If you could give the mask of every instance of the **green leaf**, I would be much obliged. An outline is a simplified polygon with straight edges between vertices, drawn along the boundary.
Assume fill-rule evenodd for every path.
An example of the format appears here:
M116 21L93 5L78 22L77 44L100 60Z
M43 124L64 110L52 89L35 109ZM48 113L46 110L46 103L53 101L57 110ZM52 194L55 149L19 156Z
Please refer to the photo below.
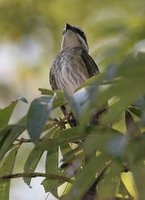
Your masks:
M41 158L43 153L44 153L44 150L41 146L41 142L40 144L35 146L30 153L25 163L24 168L24 172L29 173L30 173L34 172L40 159ZM23 177L24 182L28 184L30 187L30 183L32 178L30 177Z
M1 147L3 142L5 139L9 134L13 126L14 125L9 125L5 127L0 130L0 147Z
M70 142L76 142L82 139L86 138L86 136L88 133L87 131L86 133L82 127L76 127L74 128L67 129L62 131L62 130L59 131L55 137L56 138L49 139L51 140L46 140L42 141L43 147L46 150L50 150L54 148L56 146L57 146L69 143Z
M95 179L96 173L100 171L102 167L103 166L104 166L108 159L105 155L102 155L97 157L93 155L93 156L90 157L84 168L80 174L78 176L70 191L69 195L69 199L72 200L80 200L90 187Z
M38 90L40 91L42 95L48 95L53 96L54 94L55 93L51 90L50 90L43 88L39 88Z
M97 92L97 90L101 83L102 76L101 76L96 76L90 79L89 79L91 82L90 84L86 83L85 85L86 87L81 88L74 93L73 96L68 96L70 95L65 94L65 96L68 102L76 117L79 121L79 124L84 125L88 124L91 115L91 111L88 108L96 98ZM93 81L96 82L92 84L92 82ZM97 79L95 78L97 77Z
M17 153L17 152L19 148L19 146L18 146L14 148L13 148L8 155L0 168L0 177L10 174L11 174L14 166ZM2 179L4 180L0 180L0 199L3 200L9 200L9 196L10 184L10 180L8 180Z
M53 108L56 108L62 105L65 105L66 103L66 98L65 100L64 95L62 91L60 90L56 90L58 91L55 91L54 95Z
M21 125L17 125L19 124L15 125L11 125L7 127L2 130L1 129L0 136L1 136L0 139L1 139L0 142L0 160L2 159L5 154L6 153L8 152L16 138L22 134L25 130L25 127Z
M56 133L57 129L55 126L54 129L53 127L50 131L49 130L47 134L43 136L41 141L32 149L26 161L24 166L24 170L26 173L30 173L34 172L37 166L40 159L41 159L42 155L44 152L45 151L43 142L42 141L46 141L48 140ZM27 183L30 187L31 177L29 178L30 177L25 177L23 178L25 183Z
M63 158L64 156L66 159L66 154L71 153L69 152L73 150L72 149L69 144L70 143L65 144L60 144L60 150ZM74 153L74 152L73 151L73 153Z
M111 100L111 105L108 110L108 112L104 113L104 115L102 118L103 123L113 122L118 120L121 114L129 105L134 103L141 96L145 93L144 88L145 83L144 74L144 68L145 60L144 58L140 59L137 59L134 55L130 56L128 56L116 70L116 81L112 84L102 90L103 89L97 90L97 91L96 95L92 100L90 106L90 108L96 108L97 111L107 104L105 103ZM102 73L102 77L101 78L100 76L98 80L94 82L94 85L90 86L93 88L94 86L94 94L95 92L95 86L96 84L96 90L98 87L98 82L100 86L99 80L100 81L104 82L106 78ZM133 87L133 91L129 89ZM114 100L112 104L112 99L116 99Z
M120 175L122 170L122 166L121 165L117 163L113 160L110 167L106 172L103 178L103 181L100 182L98 191L98 195L99 199L113 199L113 198L116 194L117 186L118 188L118 183L120 180Z
M18 101L22 101L26 103L27 103L27 102L26 98L22 97L21 96L18 100L14 101L7 107L3 109L0 109L0 129L4 127L8 124L12 114L18 102Z
M137 199L137 192L135 184L134 179L131 172L129 171L127 172L122 172L121 175L121 179L119 187L118 193L124 195L122 196L126 196L126 195L130 197L128 198L132 200Z
M8 124L9 121L13 111L18 101L19 100L12 102L9 106L3 109L0 109L0 129L4 127Z
M71 106L74 111L75 112L78 119L82 117L84 113L90 102L90 98L91 98L89 95L88 90L85 88L81 88L81 89L74 93L73 97L73 101L70 101L70 103L72 102Z
M64 98L63 92L60 90L56 90L54 93L54 91L42 88L39 88L39 92L40 90L42 95L47 95L52 97L53 95L54 99L53 104L53 108L55 108L62 105L66 104L66 102Z
M88 156L97 151L103 152L107 154L110 154L110 156L121 156L124 152L125 151L128 139L126 136L125 136L120 132L114 129L108 127L104 128L105 127L97 126L99 127L94 127L90 130L90 134L87 139L84 143L84 148L87 155Z
M136 165L139 161L140 161L144 159L145 159L144 150L145 152L145 135L144 132L141 136L134 139L130 141L130 142L127 146L125 153L126 156L133 166L135 162Z
M130 112L131 111L126 110L125 113L125 118L126 128L129 136L133 139L137 139L137 136L138 138L141 134L140 128L139 127L137 123L135 123L135 122Z
M27 121L27 126L28 132L32 141L36 143L38 140L46 122L47 122L49 116L52 109L53 101L53 97L43 96L34 100L31 104L28 112Z
M54 147L52 150L48 150L46 160L45 167L45 171L46 173L55 174L57 175L58 173L58 147ZM58 180L54 180L46 178L41 184L44 186L45 190L45 192L51 192L51 194L53 194L57 199L58 197L57 189L59 184L58 185Z
M137 199L140 200L144 199L145 193L144 185L145 175L145 166L142 160L139 161L141 162L136 163L135 162L133 166L132 164L132 171L136 186L137 187L138 197Z
M138 117L141 118L143 113L142 110L141 111L138 107L130 106L129 105L128 110L134 114Z

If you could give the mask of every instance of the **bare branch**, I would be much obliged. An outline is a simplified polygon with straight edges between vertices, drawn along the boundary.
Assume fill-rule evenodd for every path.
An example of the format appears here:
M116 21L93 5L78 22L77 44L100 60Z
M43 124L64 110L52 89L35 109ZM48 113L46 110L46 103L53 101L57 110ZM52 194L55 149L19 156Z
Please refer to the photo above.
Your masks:
M40 177L44 177L52 179L61 180L65 181L66 182L71 183L73 182L70 178L58 175L51 174L45 173L41 173L37 172L33 173L24 173L26 172L22 173L8 174L7 175L1 176L0 175L0 180L6 180L14 178L30 177L33 178Z

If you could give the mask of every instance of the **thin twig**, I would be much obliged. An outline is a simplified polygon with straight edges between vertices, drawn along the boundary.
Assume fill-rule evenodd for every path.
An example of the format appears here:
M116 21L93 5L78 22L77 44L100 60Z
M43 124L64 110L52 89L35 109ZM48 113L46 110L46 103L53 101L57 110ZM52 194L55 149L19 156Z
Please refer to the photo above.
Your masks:
M22 143L28 143L33 141L31 139L19 138L21 139L16 139L17 142Z
M52 179L61 180L62 180L66 182L71 183L74 182L69 178L63 176L51 174L45 173L41 173L37 172L33 173L27 173L23 172L25 173L20 173L10 174L2 176L0 176L0 180L8 180L14 178L30 177L32 178L39 177L44 177Z

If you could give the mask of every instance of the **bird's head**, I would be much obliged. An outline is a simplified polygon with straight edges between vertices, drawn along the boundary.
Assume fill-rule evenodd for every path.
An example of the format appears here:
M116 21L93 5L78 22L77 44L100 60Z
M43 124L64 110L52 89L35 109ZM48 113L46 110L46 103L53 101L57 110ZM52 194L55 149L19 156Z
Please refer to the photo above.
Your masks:
M88 46L86 37L84 33L79 27L71 26L70 24L66 24L63 32L62 42L61 46L61 50L63 50L68 47L81 47L88 52Z

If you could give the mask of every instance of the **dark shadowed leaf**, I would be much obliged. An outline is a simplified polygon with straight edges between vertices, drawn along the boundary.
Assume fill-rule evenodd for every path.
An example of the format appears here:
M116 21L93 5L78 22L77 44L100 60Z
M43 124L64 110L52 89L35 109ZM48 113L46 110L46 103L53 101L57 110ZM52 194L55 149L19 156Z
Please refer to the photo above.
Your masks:
M13 148L6 158L1 167L0 168L0 177L10 174L11 174L14 166L17 153L17 152L19 148L19 146L18 146L14 148ZM10 190L9 192L10 186L10 180L0 180L0 199L3 200L9 200L9 194Z
M45 172L48 173L56 175L58 174L58 147L54 147L52 150L48 150L45 164ZM53 194L57 199L58 197L57 188L59 184L58 185L58 180L55 180L46 178L42 183L43 186L44 184L45 192L51 192L51 194Z
M144 152L145 150L145 134L142 134L141 136L134 139L130 141L130 142L127 146L125 153L125 154L129 161L131 157L132 165L134 164L132 163L136 163L140 161L140 160L144 160L145 158Z
M1 131L0 135L4 137L0 137L1 138L3 139L0 142L0 160L2 159L5 154L11 147L11 146L18 136L19 136L25 131L25 127L21 125L17 125L19 124L15 125L11 125L7 127L2 130Z
M126 136L125 136L120 132L114 129L108 127L104 128L106 127L97 126L90 130L90 135L88 135L88 139L84 142L84 149L85 149L88 156L92 154L94 152L98 150L105 153L115 156L121 156L125 150L126 148L127 142L128 140Z
M40 141L31 151L26 161L24 166L24 170L26 173L30 173L34 172L37 166L40 159L41 159L42 155L43 154L45 150L43 144L44 143ZM54 129L53 127L50 131L49 130L47 134L42 137L42 140L46 141L50 139L51 136L52 138L52 135L56 133L57 129L55 126ZM30 187L31 178L32 177L25 177L23 178L25 183L27 183Z
M143 95L141 96L137 99L133 105L135 107L141 110L144 110L145 108L145 96Z
M136 124L129 110L126 110L125 113L125 118L126 128L129 135L132 139L134 139L138 138L141 134L140 128L139 127L137 123Z
M130 106L129 105L128 110L134 114L138 117L141 118L143 113L142 110L141 111L138 107Z
M13 111L18 101L15 101L13 102L7 107L3 109L0 109L0 129L7 125L9 121Z
M25 163L24 168L24 172L29 173L30 173L34 172L40 159L41 158L43 153L44 153L44 149L41 147L41 142L40 144L35 146L30 153ZM24 182L28 184L30 187L31 177L23 177Z
M110 167L106 172L104 176L102 181L100 183L98 189L98 195L100 199L113 199L113 198L116 194L116 192L118 185L117 186L118 182L119 178L120 180L120 175L122 170L122 166L113 161L110 166Z
M138 194L138 198L136 199L141 200L143 200L145 195L144 183L145 177L145 166L143 160L139 160L141 161L137 163L132 166L132 170L133 176L135 180L136 185Z
M95 179L96 173L99 172L108 160L108 157L104 155L99 156L97 157L93 155L93 156L90 157L84 168L80 174L78 176L70 191L69 195L69 199L72 200L80 200L81 198L84 194L90 187Z
M57 135L53 139L47 140L42 141L43 145L43 148L46 150L50 150L54 148L56 146L57 146L69 143L70 142L76 142L80 140L85 138L88 133L87 131L86 133L82 127L76 127L74 128L67 129L62 131L62 130L59 131Z
M72 156L71 155L71 154L75 155L73 150L70 146L68 142L67 144L60 145L60 150L62 155L62 159L64 159L65 161L66 157ZM73 151L73 152L72 153L72 151ZM63 163L62 162L62 164L63 164ZM64 164L65 164L65 163L64 162Z
M27 102L26 98L22 97L19 98L19 99L13 102L7 107L3 109L0 109L0 129L4 127L8 124L12 114L14 110L16 105L17 105L18 101L22 101L26 103L27 103Z
M127 108L127 106L132 104L141 96L145 93L144 86L145 85L144 72L145 59L144 58L140 59L138 59L133 55L129 56L127 56L122 63L118 68L116 73L116 82L115 82L107 87L103 90L98 91L95 101L97 101L93 103L93 106L97 109L101 108L104 104L105 105L108 100L112 100L113 97L115 100L111 105L107 112L106 112L101 120L105 122L103 123L109 122L113 122L119 119L119 117L123 111ZM133 87L133 91L129 89ZM104 79L106 78L104 75Z
M0 146L1 148L2 144L7 136L8 136L10 132L14 125L9 125L5 127L0 130Z

